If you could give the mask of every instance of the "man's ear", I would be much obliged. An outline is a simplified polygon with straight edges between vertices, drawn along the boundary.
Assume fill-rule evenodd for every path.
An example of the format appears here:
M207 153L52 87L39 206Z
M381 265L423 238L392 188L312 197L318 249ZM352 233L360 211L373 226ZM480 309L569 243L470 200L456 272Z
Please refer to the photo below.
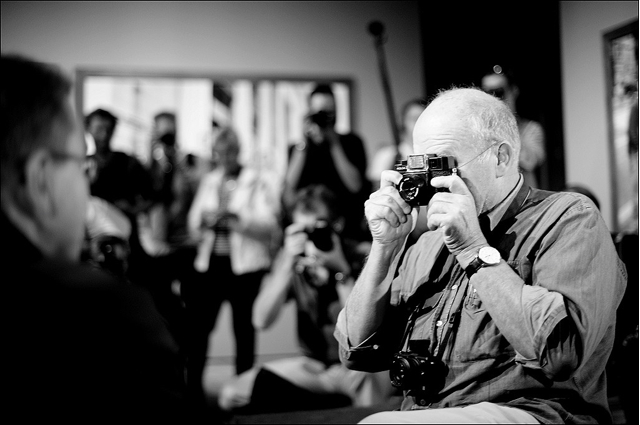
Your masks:
M500 177L504 176L511 167L514 160L516 160L513 147L508 143L501 143L498 149L497 154L496 177Z
M55 212L54 198L52 193L53 183L53 164L50 156L44 149L40 149L30 155L26 162L24 171L25 175L25 181L21 196L21 208L25 209L25 213L40 221L45 220L52 216Z

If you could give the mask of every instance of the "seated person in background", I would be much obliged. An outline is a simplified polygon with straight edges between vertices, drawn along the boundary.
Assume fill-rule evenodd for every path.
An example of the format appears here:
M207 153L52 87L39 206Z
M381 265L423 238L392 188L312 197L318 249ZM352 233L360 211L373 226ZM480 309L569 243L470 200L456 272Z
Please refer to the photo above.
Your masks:
M367 406L388 402L393 391L387 373L373 374L347 370L339 361L337 344L332 335L337 315L344 304L353 284L353 278L360 270L363 257L355 253L356 241L345 239L341 234L345 221L337 197L323 185L313 185L298 191L292 212L292 224L286 227L284 245L277 255L271 272L265 277L254 307L254 323L257 329L267 329L276 321L285 303L291 299L296 303L298 338L302 356L269 362L253 368L225 384L219 393L219 405L223 410L249 413L316 409L348 405Z
M2 55L3 82L0 95L3 129L1 142L1 225L5 246L3 258L4 294L11 323L6 326L8 336L3 340L7 350L8 372L5 376L7 415L29 423L62 421L66 423L118 422L125 418L132 421L183 421L186 417L184 406L184 381L175 343L147 293L132 285L124 284L105 272L78 263L84 236L88 194L88 183L85 175L86 147L81 128L70 101L71 81L54 67L15 56Z
M420 116L413 133L414 153L454 157L458 173L428 178L431 186L447 190L433 193L426 201L428 230L405 253L403 245L415 221L415 210L396 188L403 176L398 171L383 172L381 187L364 205L373 240L370 255L338 319L335 333L344 365L357 370L376 371L390 369L394 384L405 391L401 411L379 412L364 419L363 423L462 423L479 422L530 423L612 423L607 397L607 377L605 369L614 341L617 308L625 291L626 273L601 214L585 196L575 193L542 191L527 186L517 168L520 143L516 121L508 106L494 97L474 88L442 91Z

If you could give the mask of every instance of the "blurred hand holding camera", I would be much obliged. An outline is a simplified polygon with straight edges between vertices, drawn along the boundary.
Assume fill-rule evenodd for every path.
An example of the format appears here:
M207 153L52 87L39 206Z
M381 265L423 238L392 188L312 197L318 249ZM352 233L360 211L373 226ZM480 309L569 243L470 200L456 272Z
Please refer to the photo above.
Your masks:
M306 137L316 144L320 144L325 141L332 143L338 142L338 135L334 129L335 121L335 113L330 111L322 111L322 110L315 113L307 115L304 120L303 126L304 124L303 130Z
M303 256L305 251L305 245L308 239L307 235L304 231L304 225L297 223L293 223L285 229L284 247L284 251L286 255L293 259Z
M284 248L286 255L290 257L297 271L306 273L316 285L328 283L330 274L340 272L346 275L350 274L350 266L343 251L340 238L337 233L332 230L330 226L324 224L313 229L307 229L303 224L294 223L285 228L285 235Z
M313 241L309 241L306 245L305 250L307 257L315 258L315 261L317 265L325 267L334 272L340 272L346 275L350 274L350 267L342 248L342 244L339 237L335 232L331 231L330 234L332 245L329 250L320 249Z

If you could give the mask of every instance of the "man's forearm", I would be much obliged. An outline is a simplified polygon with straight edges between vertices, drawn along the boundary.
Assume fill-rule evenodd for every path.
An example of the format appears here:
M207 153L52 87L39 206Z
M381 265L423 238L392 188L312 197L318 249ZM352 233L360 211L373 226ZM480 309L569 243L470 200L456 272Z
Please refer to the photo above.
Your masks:
M511 344L520 356L523 362L531 364L535 367L542 367L551 379L556 375L566 372L567 364L574 368L577 364L576 351L564 350L565 356L559 360L549 361L549 351L544 349L547 339L536 334L536 330L542 327L541 323L547 323L547 316L556 318L548 333L567 315L564 311L564 301L562 295L548 290L540 286L526 286L517 274L504 261L496 267L483 268L472 278L471 283L494 320L500 331ZM563 349L560 345L557 349Z
M393 276L392 264L401 250L401 246L385 246L374 242L365 266L347 300L345 310L347 321L347 330L350 342L354 346L360 344L376 331L381 324L390 302L390 289Z
M529 329L526 324L530 321L523 317L522 298L522 291L524 284L521 279L509 266L506 262L502 261L498 266L482 268L471 278L472 290L477 290L478 295L487 308L501 332L520 354L529 358L534 355L534 345L529 334Z

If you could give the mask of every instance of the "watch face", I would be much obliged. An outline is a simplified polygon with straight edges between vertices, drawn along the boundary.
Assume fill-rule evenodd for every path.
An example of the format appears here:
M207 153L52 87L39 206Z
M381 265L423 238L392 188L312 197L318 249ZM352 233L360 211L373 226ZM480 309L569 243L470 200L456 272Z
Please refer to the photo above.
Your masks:
M499 263L501 258L499 251L492 247L484 247L479 250L478 254L478 258L484 263L490 265L494 265Z

